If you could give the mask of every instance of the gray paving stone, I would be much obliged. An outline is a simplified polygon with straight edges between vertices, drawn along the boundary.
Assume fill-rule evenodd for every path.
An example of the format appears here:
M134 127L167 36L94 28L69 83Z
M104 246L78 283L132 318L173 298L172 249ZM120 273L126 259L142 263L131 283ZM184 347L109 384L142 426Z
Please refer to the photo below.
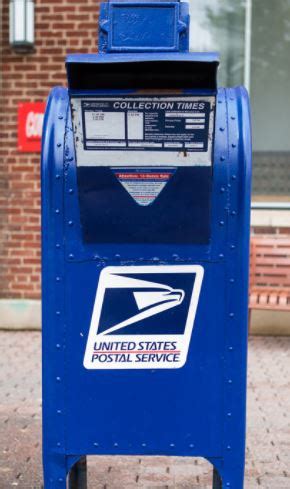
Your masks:
M36 332L0 332L0 436L1 440L0 457L0 489L18 488L23 489L42 489L41 442L41 371L40 334ZM290 489L290 338L255 337L250 339L249 350L248 401L247 458L245 484L245 489ZM90 489L155 489L211 489L212 468L208 462L198 459L171 457L88 457L88 476Z

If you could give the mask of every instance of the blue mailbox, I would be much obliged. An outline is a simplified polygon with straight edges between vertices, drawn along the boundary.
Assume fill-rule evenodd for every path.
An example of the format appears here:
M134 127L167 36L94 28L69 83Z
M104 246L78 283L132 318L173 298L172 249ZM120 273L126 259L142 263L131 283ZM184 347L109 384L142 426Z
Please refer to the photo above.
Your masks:
M218 58L215 53L188 53L189 16L187 3L175 1L115 1L101 4L99 41L101 54L67 56L68 89L55 87L49 97L45 116L42 161L43 311L43 443L45 488L66 488L68 472L70 487L85 487L85 456L100 454L202 456L214 465L213 488L243 488L245 439L249 218L251 157L251 135L248 96L244 87L217 89L216 78Z

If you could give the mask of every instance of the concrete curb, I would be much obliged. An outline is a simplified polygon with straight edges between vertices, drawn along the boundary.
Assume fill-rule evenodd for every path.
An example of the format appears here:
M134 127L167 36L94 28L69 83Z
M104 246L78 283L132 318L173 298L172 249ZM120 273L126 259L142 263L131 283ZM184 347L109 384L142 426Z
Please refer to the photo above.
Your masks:
M0 299L0 329L5 330L41 330L41 300L19 299Z
M253 310L251 316L251 322L250 333L253 335L283 336L290 336L290 312L286 311L264 310Z
M5 330L41 330L41 300L21 299L0 299L0 329ZM290 312L255 310L254 310L252 312L250 332L253 335L288 336L290 336Z

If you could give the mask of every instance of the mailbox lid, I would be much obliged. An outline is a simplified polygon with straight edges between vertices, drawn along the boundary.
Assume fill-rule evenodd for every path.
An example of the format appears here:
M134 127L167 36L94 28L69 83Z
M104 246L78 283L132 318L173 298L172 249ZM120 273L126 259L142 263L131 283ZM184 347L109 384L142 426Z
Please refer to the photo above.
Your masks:
M210 236L210 197L212 177L212 145L214 130L215 99L217 87L216 77L218 64L218 53L145 53L71 55L67 57L66 64L73 119L73 130L75 137L76 160L83 238L86 243L125 243L177 243L208 243ZM146 90L152 91L152 97L174 94L185 99L191 96L197 100L205 100L209 107L211 126L208 136L208 149L204 155L196 151L194 161L190 152L184 151L184 159L179 151L169 154L169 149L153 154L153 150L140 153L126 145L127 154L114 151L102 151L100 147L80 150L86 139L85 134L76 134L79 127L84 131L83 113L77 117L83 103L90 104L88 97L93 101L95 97L104 104L104 96L114 99L124 95L124 89L130 98L145 95ZM162 166L174 175L160 196L146 209L136 205L124 191L114 170L121 158L123 167L126 171L134 165L137 172L143 158L142 170L146 166L148 171ZM192 232L185 235L184 230L193 228ZM130 228L135 222L139 230ZM108 159L114 157L108 169Z
M72 117L80 210L83 238L86 243L208 243L210 235L210 209L212 178L212 159L215 107L215 96L193 92L189 93L179 90L177 94L159 95L138 92L107 94L97 91L88 95L74 93L71 97ZM141 135L136 135L136 115L140 116ZM69 138L73 133L67 132Z

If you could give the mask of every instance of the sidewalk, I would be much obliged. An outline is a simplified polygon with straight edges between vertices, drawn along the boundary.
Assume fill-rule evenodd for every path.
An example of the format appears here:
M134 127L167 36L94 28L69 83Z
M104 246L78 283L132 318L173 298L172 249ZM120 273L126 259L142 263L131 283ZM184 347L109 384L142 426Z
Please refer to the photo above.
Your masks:
M0 332L0 489L15 487L23 489L40 489L42 485L41 444L41 430L40 333L32 332ZM249 364L247 463L245 489L290 489L290 338L255 337L250 339ZM182 489L211 489L211 466L205 461L187 458L149 457L144 458L132 457L88 457L89 489L171 488Z

